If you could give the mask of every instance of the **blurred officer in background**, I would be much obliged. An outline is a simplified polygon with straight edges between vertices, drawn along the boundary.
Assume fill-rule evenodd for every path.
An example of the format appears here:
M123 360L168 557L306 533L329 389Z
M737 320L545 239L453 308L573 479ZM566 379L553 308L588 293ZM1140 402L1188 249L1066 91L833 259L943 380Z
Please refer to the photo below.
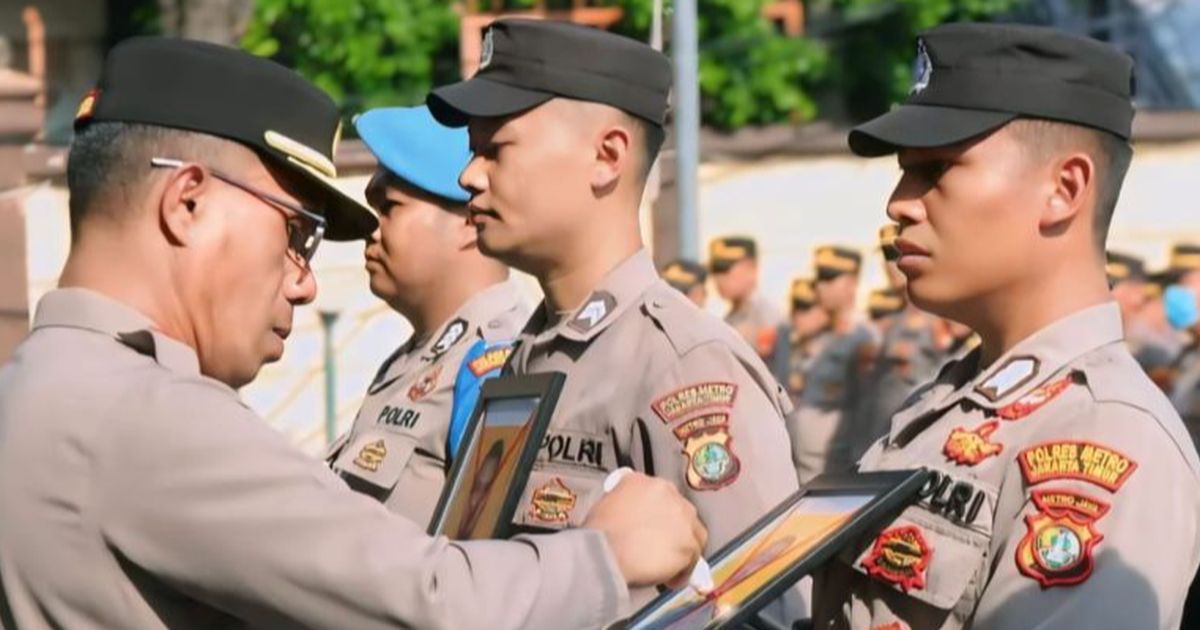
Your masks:
M380 226L367 240L364 254L372 292L413 325L413 334L386 359L373 380L351 429L331 448L327 458L332 467L354 489L374 497L419 524L428 524L438 501L451 460L477 400L482 381L499 373L511 350L510 344L531 312L505 265L478 252L475 228L468 222L467 193L456 180L470 157L466 130L443 127L423 107L372 109L354 120L359 136L379 162L366 190L366 199L378 213Z
M1119 308L1111 298L1104 271L1108 227L1132 153L1130 146L1132 59L1107 44L1038 27L955 23L925 31L918 43L918 78L904 104L850 132L849 147L864 157L896 154L902 175L888 203L888 217L900 224L898 267L906 274L909 299L923 309L968 325L980 334L982 346L947 365L893 416L889 432L860 459L860 471L929 467L936 474L915 502L871 539L845 549L816 577L814 615L818 628L1178 628L1184 597L1200 559L1200 461L1179 416L1141 370L1125 346Z
M661 277L671 286L685 295L698 307L703 309L706 305L708 299L707 284L708 272L701 264L689 260L679 259L667 264L661 271Z
M779 325L784 321L773 303L758 291L759 274L757 242L752 238L739 236L724 236L711 241L709 249L709 265L718 295L730 304L725 319L759 355L769 362L774 349Z
M567 377L546 438L555 447L541 451L515 517L521 527L556 528L575 527L601 493L603 478L617 466L629 466L672 482L695 504L711 533L709 552L717 549L798 488L790 464L782 415L791 404L756 354L726 325L701 310L660 278L641 240L638 210L646 178L661 143L672 74L668 58L640 42L588 27L549 21L507 19L494 22L485 32L480 72L467 81L436 89L428 101L435 116L450 125L468 125L474 156L459 180L472 194L469 206L482 251L537 277L546 297L520 335L507 369L516 375L561 370Z
M298 451L240 400L236 390L252 381L264 363L280 359L296 307L313 301L317 285L309 263L321 239L362 240L378 228L371 211L337 190L333 160L340 126L337 107L327 95L281 65L234 49L182 40L137 37L112 48L97 86L80 105L67 167L72 244L59 286L40 301L31 333L0 372L0 622L6 628L535 628L596 627L630 612L628 587L653 585L687 573L706 538L691 506L668 484L641 476L629 477L599 503L579 531L500 542L452 543L350 490L320 462Z

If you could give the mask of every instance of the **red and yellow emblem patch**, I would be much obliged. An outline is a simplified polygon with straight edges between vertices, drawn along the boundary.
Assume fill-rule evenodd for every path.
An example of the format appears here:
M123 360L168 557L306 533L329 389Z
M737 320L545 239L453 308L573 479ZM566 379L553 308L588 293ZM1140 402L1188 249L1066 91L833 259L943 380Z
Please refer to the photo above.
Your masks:
M577 495L559 477L555 477L552 481L535 490L532 495L529 513L532 518L542 522L560 524L566 523L577 502Z
M1112 448L1090 442L1065 440L1038 444L1021 451L1017 457L1026 484L1033 485L1056 479L1075 479L1090 482L1115 493L1138 467L1136 462Z
M442 369L442 365L437 365L421 376L409 389L407 394L409 399L414 402L418 402L430 393L436 388Z
M736 397L737 387L734 383L720 382L707 382L687 386L664 396L653 402L651 407L663 422L669 423L681 419L696 411L717 408L732 408Z
M884 531L877 538L871 551L862 563L868 574L879 579L895 584L905 591L924 589L926 571L933 552L919 528L911 525L892 528Z
M1019 420L1033 413L1062 393L1074 383L1074 375L1068 374L1067 376L1039 387L1017 401L997 410L997 415L1006 420Z
M969 431L962 427L955 428L948 437L943 449L945 456L951 461L959 465L974 466L986 459L1002 452L1003 448L1002 444L990 442L989 437L999 428L999 422L991 421L981 425L975 429Z
M512 351L511 347L495 348L487 352L468 363L469 370L477 377L502 367L510 356Z
M728 414L709 414L689 421L673 429L675 436L682 441L686 463L686 477L689 487L702 491L719 489L733 483L740 473L740 461L732 451L732 439L728 430L729 418Z
M1034 491L1033 500L1039 511L1025 517L1027 533L1017 546L1015 560L1021 573L1037 581L1044 588L1080 584L1090 576L1094 568L1093 552L1095 547L1104 537L1094 527L1094 522L1108 512L1110 505L1092 497L1064 490Z

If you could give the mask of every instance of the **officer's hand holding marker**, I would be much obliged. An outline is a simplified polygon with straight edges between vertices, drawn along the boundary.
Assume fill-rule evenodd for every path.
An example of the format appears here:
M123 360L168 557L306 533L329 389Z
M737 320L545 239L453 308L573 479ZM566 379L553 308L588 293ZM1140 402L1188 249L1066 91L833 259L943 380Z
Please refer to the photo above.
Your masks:
M715 587L711 573L711 569L706 560L702 556L697 559L690 576L688 584L702 596L712 592ZM625 477L634 472L631 468L621 467L608 474L602 485L604 493L607 494L617 487Z

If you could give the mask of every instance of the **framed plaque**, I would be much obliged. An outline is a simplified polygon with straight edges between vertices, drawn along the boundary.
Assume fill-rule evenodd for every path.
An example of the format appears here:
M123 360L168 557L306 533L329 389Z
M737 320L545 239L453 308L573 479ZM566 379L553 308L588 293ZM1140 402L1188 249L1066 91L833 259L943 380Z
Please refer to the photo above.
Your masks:
M832 558L841 548L882 526L913 500L930 475L926 470L912 470L840 475L823 475L802 488L716 553L711 561L714 589L705 596L686 586L663 593L620 626L631 630L695 630L730 627L750 620L758 610L778 597L787 589Z
M553 372L516 376L502 376L483 382L479 401L465 433L428 530L431 535L445 535L454 540L501 539L512 535L512 521L565 380L563 373Z

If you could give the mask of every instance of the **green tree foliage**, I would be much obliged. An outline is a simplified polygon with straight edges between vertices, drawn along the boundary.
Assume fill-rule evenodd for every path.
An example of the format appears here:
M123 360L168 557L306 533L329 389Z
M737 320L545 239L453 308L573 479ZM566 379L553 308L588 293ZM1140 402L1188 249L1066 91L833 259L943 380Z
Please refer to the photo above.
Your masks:
M1025 0L807 0L811 37L788 37L762 16L762 7L771 0L698 0L702 118L706 125L728 130L745 126L808 121L819 114L860 119L879 113L905 94L911 80L914 36L919 31L946 21L987 18L1011 9ZM418 104L431 87L458 80L458 20L452 0L257 0L254 17L241 43L246 49L293 67L334 96L348 114L379 106ZM598 0L592 3L620 6L625 14L615 30L645 42L649 37L653 0ZM506 0L505 7L514 11L533 7L535 0ZM549 8L566 8L571 0L548 0ZM665 0L668 26L672 2ZM670 51L669 26L665 42Z
M906 95L912 83L916 35L941 23L961 21L983 21L1007 13L1027 0L824 0L810 3L817 12L827 11L834 16L835 26L825 39L836 62L830 73L827 89L833 90L844 107L846 117L855 120L862 120L886 111L891 104L900 100Z
M418 104L433 86L458 79L458 18L451 3L445 0L257 0L254 17L242 41L243 47L253 53L272 58L297 70L330 94L348 114L375 107Z

